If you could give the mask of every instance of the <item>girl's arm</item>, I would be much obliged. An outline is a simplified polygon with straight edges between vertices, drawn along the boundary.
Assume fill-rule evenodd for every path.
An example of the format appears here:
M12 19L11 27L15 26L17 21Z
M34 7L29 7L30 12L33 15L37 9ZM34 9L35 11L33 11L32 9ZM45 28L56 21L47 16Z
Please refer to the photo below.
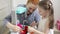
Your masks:
M37 30L31 27L28 27L28 32L33 32L39 34L44 34L44 33Z
M44 30L44 33L47 34L49 33L49 21L48 19L45 25L46 25L46 26Z

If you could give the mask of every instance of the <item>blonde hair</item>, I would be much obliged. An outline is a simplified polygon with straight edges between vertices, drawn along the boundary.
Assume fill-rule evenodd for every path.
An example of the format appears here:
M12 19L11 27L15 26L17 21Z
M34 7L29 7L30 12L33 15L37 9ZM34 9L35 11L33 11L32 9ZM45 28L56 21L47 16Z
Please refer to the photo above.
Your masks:
M27 5L29 3L38 4L39 2L39 0L28 0Z
M35 7L37 6L33 5L35 4L29 3L25 6L28 7L33 7L31 6Z

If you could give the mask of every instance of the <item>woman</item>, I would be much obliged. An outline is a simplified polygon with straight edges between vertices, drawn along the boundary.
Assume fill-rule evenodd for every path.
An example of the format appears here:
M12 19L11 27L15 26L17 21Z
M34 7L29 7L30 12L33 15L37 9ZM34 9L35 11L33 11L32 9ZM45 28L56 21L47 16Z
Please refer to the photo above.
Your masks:
M28 10L26 14L27 14L26 20L30 20L30 21L28 21L29 23L33 22L34 20L33 20L35 16L32 15L33 13L32 12L34 12L35 9L35 5L34 5L30 3L30 4L27 4L26 6ZM17 26L10 23L12 22L12 18L11 17L13 16L9 15L4 19L4 24L5 24L4 26L7 26L9 28L13 29L14 31L19 31L20 28ZM21 7L20 8L17 8L17 10L16 11L17 13L16 14L17 14L17 18L19 18L18 20L20 19L21 21L20 22L22 22L21 24L24 23L22 21L26 19L23 19L26 16L23 13L25 12L23 12L22 14L20 10ZM23 7L22 10L24 10L25 11L25 9ZM23 15L23 17L20 15L20 13ZM31 19L31 17L33 16L33 18ZM30 8L32 8L30 9ZM29 6L30 5L30 6ZM27 6L28 6L28 7ZM20 11L20 12L19 11ZM32 15L32 16L31 16ZM28 17L28 18L27 17ZM23 20L22 19L23 19ZM31 19L31 20L30 19ZM32 20L32 21L31 21ZM30 25L30 24L29 25Z
M27 4L30 3L34 4L36 7L36 8L33 13L34 13L35 16L38 16L34 18L37 18L35 20L37 19L38 23L40 20L40 15L37 7L39 2L39 0L28 0L27 3ZM35 21L33 23L32 21L31 26L34 26L39 24Z

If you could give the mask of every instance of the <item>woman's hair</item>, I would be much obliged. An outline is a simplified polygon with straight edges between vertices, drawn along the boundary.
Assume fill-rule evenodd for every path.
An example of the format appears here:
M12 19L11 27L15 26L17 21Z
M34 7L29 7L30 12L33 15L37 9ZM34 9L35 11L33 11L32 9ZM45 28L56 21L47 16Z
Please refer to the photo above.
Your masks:
M27 3L28 4L29 3L38 4L39 2L39 0L28 0Z
M53 28L54 24L53 26L54 22L54 11L51 3L48 3L48 1L40 1L38 5L44 9L47 10L49 10L49 28Z

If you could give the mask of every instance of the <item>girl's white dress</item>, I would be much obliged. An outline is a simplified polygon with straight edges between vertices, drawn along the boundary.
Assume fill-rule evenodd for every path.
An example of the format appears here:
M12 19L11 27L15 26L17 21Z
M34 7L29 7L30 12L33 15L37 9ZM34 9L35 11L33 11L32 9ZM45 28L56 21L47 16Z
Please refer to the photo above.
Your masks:
M45 28L46 28L46 24L48 20L48 18L41 19L43 18L41 17L38 27L38 29L40 32L44 32ZM53 29L50 29L49 33L47 34L53 34Z

